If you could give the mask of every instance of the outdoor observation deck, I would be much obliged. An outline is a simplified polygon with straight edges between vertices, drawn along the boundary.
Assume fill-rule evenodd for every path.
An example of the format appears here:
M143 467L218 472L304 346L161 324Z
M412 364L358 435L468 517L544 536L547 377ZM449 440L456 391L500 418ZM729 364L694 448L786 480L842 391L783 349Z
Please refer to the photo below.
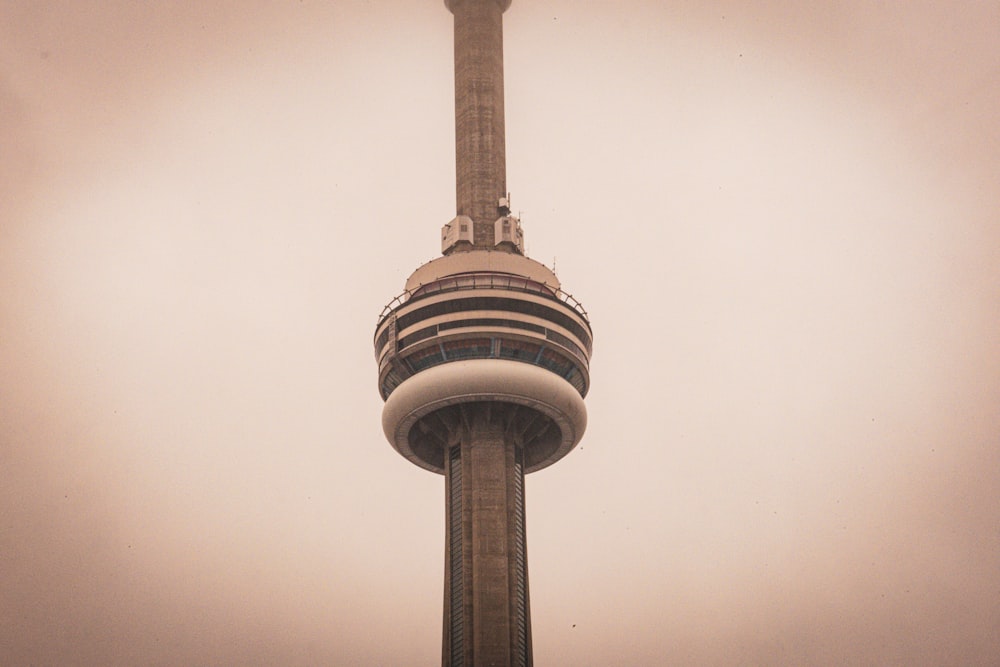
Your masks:
M493 271L473 271L439 278L406 291L391 301L381 312L375 334L375 354L379 369L379 390L385 400L406 379L429 368L454 361L473 359L504 359L530 364L547 370L564 379L584 398L589 388L589 360L592 350L592 332L586 312L580 303L559 288L523 276Z

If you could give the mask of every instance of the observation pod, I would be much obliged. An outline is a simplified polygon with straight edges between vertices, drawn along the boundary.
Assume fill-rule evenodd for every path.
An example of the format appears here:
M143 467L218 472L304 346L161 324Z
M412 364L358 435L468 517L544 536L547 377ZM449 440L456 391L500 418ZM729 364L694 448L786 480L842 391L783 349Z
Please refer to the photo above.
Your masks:
M446 456L463 424L469 428L467 408L486 404L522 452L525 474L555 463L573 449L583 436L587 417L583 400L589 388L589 360L592 349L592 332L586 312L574 298L562 291L556 275L544 265L515 253L497 251L474 251L452 253L421 266L408 279L404 293L385 306L375 332L375 354L379 369L379 391L386 401L381 422L387 439L401 455L421 467L444 475Z

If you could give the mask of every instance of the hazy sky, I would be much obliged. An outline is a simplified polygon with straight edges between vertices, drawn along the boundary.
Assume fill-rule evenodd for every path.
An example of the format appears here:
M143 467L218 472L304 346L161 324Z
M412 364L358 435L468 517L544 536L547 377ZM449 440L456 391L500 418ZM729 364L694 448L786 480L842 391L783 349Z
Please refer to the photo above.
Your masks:
M528 479L528 521L534 650L538 666L676 665L988 665L1000 650L1000 2L516 0L505 16L508 183L524 224L529 255L550 265L590 312L596 336L587 435L573 455ZM444 525L443 480L406 462L383 439L372 340L376 317L417 265L438 255L438 229L455 214L451 17L439 0L125 2L0 0L0 665L432 665L440 662Z

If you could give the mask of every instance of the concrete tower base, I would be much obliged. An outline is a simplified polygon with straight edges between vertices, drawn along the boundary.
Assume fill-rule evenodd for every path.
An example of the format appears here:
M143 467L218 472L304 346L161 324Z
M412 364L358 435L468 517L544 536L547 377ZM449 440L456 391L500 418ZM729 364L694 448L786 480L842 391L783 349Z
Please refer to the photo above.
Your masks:
M447 437L450 444L446 465L446 553L442 665L446 667L485 666L532 666L525 529L524 482L524 449L521 439L527 408L511 404L481 402L465 404L448 408L440 423L450 423Z

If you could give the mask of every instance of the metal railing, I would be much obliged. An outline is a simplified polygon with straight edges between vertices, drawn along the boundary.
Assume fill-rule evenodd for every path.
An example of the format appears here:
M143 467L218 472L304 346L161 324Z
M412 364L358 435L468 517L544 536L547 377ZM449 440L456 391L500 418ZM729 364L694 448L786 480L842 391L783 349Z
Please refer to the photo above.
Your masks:
M559 301L573 310L589 325L589 318L587 312L579 301L563 290L516 275L485 272L476 272L447 277L420 286L412 290L408 290L397 296L384 307L379 315L377 328L381 326L386 317L401 306L415 299L453 291L479 289L501 289L535 294Z

